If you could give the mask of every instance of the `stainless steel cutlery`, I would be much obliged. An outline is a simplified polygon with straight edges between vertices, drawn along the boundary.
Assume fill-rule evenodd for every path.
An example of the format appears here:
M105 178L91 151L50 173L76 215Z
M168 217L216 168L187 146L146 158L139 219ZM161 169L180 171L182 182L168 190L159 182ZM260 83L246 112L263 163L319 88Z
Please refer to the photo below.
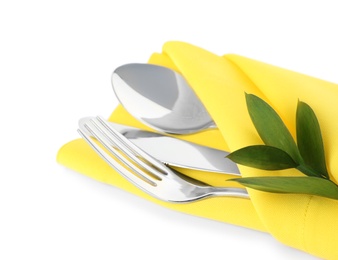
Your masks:
M106 121L100 117L88 117L80 120L78 132L87 143L117 172L136 186L152 196L165 201L179 203L190 202L214 196L220 196L244 198L250 198L245 188L222 187L213 187L185 175L170 167L175 166L196 170L211 172L216 172L239 176L240 174L236 164L226 158L227 152L198 145L171 136L159 134L158 132L176 134L188 134L217 127L203 105L183 77L174 71L161 66L146 64L126 64L116 69L112 76L113 89L119 101L130 114L143 123L156 130L157 133L149 132L135 128Z
M165 201L179 203L190 202L214 196L223 196L243 198L249 198L246 190L242 188L220 187L213 187L188 177L170 168L161 162L145 152L129 140L104 119L98 117L96 118L89 118L82 120L78 130L80 134L97 153L113 168L124 177L136 186L152 196Z
M144 151L163 163L169 166L174 166L196 170L211 172L215 172L239 176L240 174L237 165L230 160L225 158L229 153L225 151L211 148L169 136L147 131L132 127L111 122L107 122L110 126L123 135ZM80 128L83 129L83 125L88 122L88 118L84 118L79 121Z

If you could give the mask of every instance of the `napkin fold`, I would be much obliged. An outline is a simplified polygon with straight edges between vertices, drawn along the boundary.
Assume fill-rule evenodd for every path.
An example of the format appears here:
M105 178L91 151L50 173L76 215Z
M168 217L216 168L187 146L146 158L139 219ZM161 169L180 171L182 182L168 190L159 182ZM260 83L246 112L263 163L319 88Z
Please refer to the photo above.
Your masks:
M148 62L169 67L181 73L187 80L205 106L217 125L218 129L178 137L182 139L224 150L233 151L249 145L262 143L254 127L248 114L245 99L245 93L252 93L267 101L279 114L293 135L295 135L295 116L298 99L308 103L316 113L321 127L329 172L334 182L338 177L338 141L337 105L338 101L338 85L298 73L233 54L220 56L193 45L182 42L166 42L161 53L153 53ZM338 259L338 201L315 196L298 194L274 194L248 189L251 199L217 197L186 204L173 204L160 201L136 188L112 169L81 139L76 139L65 144L58 152L57 161L67 167L102 182L121 188L165 207L186 213L253 229L268 232L282 243L325 259ZM215 186L236 185L225 180L233 177L222 174L202 172L184 169L177 169L183 173ZM115 122L150 130L148 127L137 121L119 105L108 119ZM243 177L275 175L281 176L300 175L295 169L269 172L239 165Z

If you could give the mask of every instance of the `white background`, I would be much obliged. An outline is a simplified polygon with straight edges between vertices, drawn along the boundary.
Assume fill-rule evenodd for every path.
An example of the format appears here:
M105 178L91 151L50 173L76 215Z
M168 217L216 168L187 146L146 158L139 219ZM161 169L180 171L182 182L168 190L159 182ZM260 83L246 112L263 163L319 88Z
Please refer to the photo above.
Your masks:
M0 107L1 119L0 226L0 259L167 259L317 259L312 256L281 244L267 234L174 212L143 200L118 189L97 182L64 168L56 163L55 157L58 149L65 143L77 137L77 122L79 118L90 115L108 116L117 104L110 83L110 75L116 66L130 62L146 62L150 54L161 49L164 42L171 40L187 41L218 54L235 53L338 83L338 39L337 35L338 19L335 1L215 1L179 0L161 1L149 0L99 1L63 1L4 1L0 3Z

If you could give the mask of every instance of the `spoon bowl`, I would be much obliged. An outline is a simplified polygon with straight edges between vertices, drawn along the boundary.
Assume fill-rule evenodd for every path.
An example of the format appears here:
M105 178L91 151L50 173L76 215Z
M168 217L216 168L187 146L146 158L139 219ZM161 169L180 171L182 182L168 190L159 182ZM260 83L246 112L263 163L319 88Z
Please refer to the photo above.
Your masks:
M149 64L131 63L119 67L112 73L112 83L115 94L117 98L124 108L134 117L146 125L160 132L172 134L190 134L211 128L215 128L215 124L204 106L184 78L178 73L168 68L161 66Z

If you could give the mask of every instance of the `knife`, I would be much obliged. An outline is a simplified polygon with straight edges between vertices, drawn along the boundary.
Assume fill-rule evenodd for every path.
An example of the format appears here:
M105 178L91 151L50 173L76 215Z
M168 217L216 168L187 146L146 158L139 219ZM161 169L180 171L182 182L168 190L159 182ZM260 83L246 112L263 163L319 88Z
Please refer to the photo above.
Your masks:
M239 176L240 175L240 171L235 163L225 157L229 154L229 152L208 147L161 134L148 131L133 127L115 123L109 122L110 125L140 148L163 163L169 166L173 166L190 169L204 171L221 173ZM79 121L80 125L89 120L88 118L84 118Z

